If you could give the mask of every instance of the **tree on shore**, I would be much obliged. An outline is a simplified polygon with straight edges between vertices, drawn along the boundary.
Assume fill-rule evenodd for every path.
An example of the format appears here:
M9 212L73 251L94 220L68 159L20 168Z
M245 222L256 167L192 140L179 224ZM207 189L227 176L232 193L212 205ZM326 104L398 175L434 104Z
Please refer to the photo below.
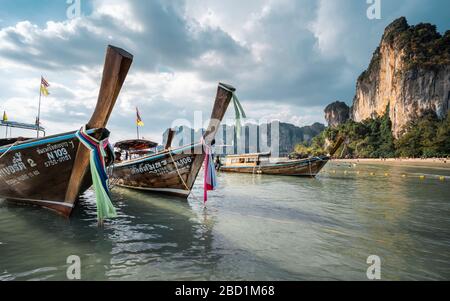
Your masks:
M421 158L446 157L450 155L450 112L444 120L439 120L434 112L426 112L420 117L410 122L405 128L405 133L400 139L395 140L392 134L392 123L389 116L389 106L385 114L359 123L351 120L335 128L328 128L309 143L303 143L297 146L294 153L299 155L299 157L306 157L310 155L316 156L328 153L327 145L329 147L339 134L344 136L347 141L344 151L337 152L345 158L387 158L398 157Z

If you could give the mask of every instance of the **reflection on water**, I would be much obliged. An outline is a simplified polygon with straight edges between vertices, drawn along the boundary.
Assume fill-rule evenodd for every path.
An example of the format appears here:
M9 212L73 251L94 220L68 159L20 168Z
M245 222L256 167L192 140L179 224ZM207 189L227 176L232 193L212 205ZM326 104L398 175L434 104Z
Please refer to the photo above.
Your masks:
M85 194L71 220L62 219L47 211L35 208L16 206L0 201L0 280L51 280L66 279L66 258L70 255L79 255L82 262L82 279L87 280L357 280L366 280L366 260L369 255L379 255L382 260L382 276L384 280L450 279L450 225L449 182L431 179L437 175L450 176L449 168L415 167L392 165L339 165L332 163L318 179L235 174L219 174L219 190L212 192L206 209L197 197L202 195L200 182L195 186L194 195L188 202L117 188L112 194L120 217L107 223L103 230L97 227L95 204L91 190ZM425 181L415 177L402 178L404 173L428 175Z

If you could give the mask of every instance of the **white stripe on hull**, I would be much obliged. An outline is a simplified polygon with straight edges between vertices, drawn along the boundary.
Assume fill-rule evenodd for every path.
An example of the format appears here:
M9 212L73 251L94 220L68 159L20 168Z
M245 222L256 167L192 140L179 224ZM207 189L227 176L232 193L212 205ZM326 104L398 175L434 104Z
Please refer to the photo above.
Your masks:
M126 188L139 190L148 191L160 192L169 193L179 194L182 195L189 196L190 192L190 191L180 189L162 188L150 188L142 187L130 186L119 184L115 185L121 187Z
M9 201L15 201L13 200L31 202L40 204L55 205L62 206L70 208L74 208L74 205L72 204L67 203L63 202L48 201L44 200L38 200L22 198L12 197L0 197L2 198Z

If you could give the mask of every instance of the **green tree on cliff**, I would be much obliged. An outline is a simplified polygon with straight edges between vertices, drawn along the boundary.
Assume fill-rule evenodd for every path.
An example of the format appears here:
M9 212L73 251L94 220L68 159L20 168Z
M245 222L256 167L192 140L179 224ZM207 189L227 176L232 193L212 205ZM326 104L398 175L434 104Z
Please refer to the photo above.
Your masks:
M400 139L395 140L392 134L392 123L389 116L389 106L383 116L365 120L360 123L350 120L343 124L335 128L328 128L309 143L305 143L297 146L296 150L303 157L310 155L315 156L329 152L325 148L329 141L334 141L338 135L344 136L348 142L343 153L343 157L354 158L366 158L413 157L418 158L443 157L450 156L450 110L445 120L439 120L434 112L428 112L417 118L408 124L405 129L405 133Z
M390 107L388 106L385 113L381 119L380 122L380 138L379 155L382 157L392 157L395 155L395 151L394 138L392 134L392 123L389 115L390 109Z
M444 155L445 151L445 143L443 140L448 133L445 133L445 126L442 125L447 122L448 117L441 123L434 112L426 112L423 116L412 121L407 125L405 134L396 142L397 156L404 157L436 157ZM442 127L441 133L441 137L437 140L438 129Z
M447 114L447 118L441 123L437 131L436 136L436 142L440 156L450 156L450 109Z

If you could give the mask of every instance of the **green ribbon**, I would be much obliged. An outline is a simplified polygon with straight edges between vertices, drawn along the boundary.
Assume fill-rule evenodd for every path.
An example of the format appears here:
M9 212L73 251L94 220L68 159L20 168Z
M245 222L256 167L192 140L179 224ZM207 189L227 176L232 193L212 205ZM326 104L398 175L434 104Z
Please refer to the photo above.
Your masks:
M112 203L109 195L107 191L103 187L102 180L95 166L95 157L91 152L90 159L90 168L92 176L93 185L96 197L97 212L98 220L101 225L105 219L116 218L117 214L115 209Z
M77 132L76 135L80 142L90 150L90 168L94 190L96 197L97 213L99 224L101 226L106 218L114 218L118 216L110 198L108 183L108 176L106 172L105 159L107 155L104 147L109 145L108 138L100 141L88 135L86 131L86 126L85 126Z
M242 127L241 122L241 118L247 118L242 106L238 98L234 92L232 94L232 98L235 110L235 125L237 138L240 139L241 135L241 129Z

